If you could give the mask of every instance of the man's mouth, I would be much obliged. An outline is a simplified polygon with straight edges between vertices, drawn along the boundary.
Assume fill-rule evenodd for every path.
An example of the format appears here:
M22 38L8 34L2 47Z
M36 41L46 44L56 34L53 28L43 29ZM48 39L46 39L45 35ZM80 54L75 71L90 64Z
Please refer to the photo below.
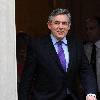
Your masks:
M58 34L61 35L63 34L63 31L57 31Z

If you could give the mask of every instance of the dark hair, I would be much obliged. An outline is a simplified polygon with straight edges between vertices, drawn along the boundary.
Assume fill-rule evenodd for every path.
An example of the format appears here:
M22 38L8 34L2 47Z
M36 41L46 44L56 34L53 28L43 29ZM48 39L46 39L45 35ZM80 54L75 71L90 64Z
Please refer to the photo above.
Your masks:
M23 32L18 32L17 36L16 37L16 45L18 46L24 44L26 44L27 45L29 41L30 38L27 33Z
M51 13L48 18L48 21L51 21L52 17L63 14L63 15L67 15L70 21L71 24L71 15L69 11L67 10L69 9L56 8L58 9L54 9Z
M96 21L99 27L100 27L100 17L94 16L90 18L88 18L87 17L86 22L91 22Z
M100 26L100 17L95 17L95 20L97 21L99 28Z

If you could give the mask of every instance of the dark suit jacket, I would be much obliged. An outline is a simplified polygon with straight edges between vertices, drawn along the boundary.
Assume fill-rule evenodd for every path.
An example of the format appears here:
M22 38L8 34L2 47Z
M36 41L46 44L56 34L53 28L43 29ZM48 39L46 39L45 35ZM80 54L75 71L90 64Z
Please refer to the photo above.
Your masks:
M93 72L90 65L89 67L89 65L83 50L84 50L81 44L78 40L73 38L67 37L69 54L69 67L67 72L64 72L64 71L58 58L58 56L52 43L50 36L46 36L45 38L39 39L33 41L28 48L28 54L25 68L22 80L19 87L19 94L18 96L19 100L29 100L30 89L31 87L32 92L32 100L63 100L63 98L65 98L67 91L66 92L67 88L68 88L70 92L74 99L75 100L80 100L78 96L77 89L77 83L76 81L79 74L80 72L80 76L85 89L86 94L91 93L97 94L96 93L96 83ZM32 84L32 89L31 86Z

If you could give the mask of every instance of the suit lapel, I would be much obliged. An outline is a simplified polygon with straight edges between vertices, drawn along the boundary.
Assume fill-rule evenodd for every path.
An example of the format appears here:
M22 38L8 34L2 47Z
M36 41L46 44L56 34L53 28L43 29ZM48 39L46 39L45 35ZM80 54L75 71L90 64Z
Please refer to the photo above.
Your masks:
M54 66L58 66L58 67L61 71L65 73L63 69L57 54L52 42L51 37L49 36L45 39L44 43L45 53L48 55L45 55L49 58L47 58L50 62L54 64ZM76 49L75 44L72 38L69 37L67 38L68 44L69 58L69 63L68 67L67 72L72 71L72 67L76 58L75 59L76 55L76 51L75 47Z
M47 39L46 37L45 44L46 45L44 45L46 49L45 52L47 52L49 58L47 59L50 59L51 63L55 64L53 65L56 66L63 72L64 72L64 71L61 64L58 56L54 47L50 36L49 35Z
M75 59L76 55L75 57L76 53L76 51L75 47L76 49L74 41L72 38L68 37L67 39L68 43L68 47L69 55L69 61L68 70L66 71L72 71L72 67L74 63L74 61L76 58Z

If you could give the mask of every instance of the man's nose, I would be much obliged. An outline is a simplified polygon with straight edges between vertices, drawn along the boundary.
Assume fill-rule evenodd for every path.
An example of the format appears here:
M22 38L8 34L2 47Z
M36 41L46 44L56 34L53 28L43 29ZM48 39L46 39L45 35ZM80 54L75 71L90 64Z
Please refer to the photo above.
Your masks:
M63 26L61 22L59 25L60 30L61 29L63 29Z

